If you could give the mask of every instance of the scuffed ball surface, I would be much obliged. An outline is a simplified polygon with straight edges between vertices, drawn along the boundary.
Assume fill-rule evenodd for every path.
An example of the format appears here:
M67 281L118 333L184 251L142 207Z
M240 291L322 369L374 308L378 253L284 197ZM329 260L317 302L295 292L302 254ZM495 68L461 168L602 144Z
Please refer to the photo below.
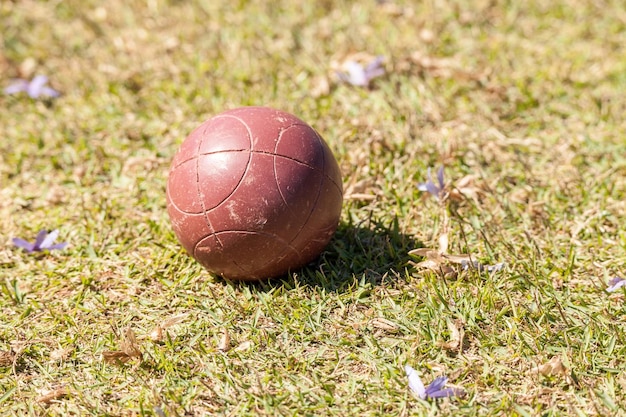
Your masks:
M337 228L342 204L342 184L340 170L332 153L320 135L306 123L291 114L264 107L245 107L224 112L206 121L188 136L173 159L167 185L167 208L176 235L184 248L209 271L232 280L255 280L282 275L315 259L328 243Z

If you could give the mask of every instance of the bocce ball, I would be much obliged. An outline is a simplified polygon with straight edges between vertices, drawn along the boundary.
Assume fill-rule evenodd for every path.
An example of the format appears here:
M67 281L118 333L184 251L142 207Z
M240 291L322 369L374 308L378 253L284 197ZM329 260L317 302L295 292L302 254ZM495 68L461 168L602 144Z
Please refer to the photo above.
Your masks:
M283 275L316 259L328 243L337 228L342 204L342 181L339 167L330 149L320 135L306 123L291 114L265 107L244 107L223 112L204 122L185 139L172 161L167 184L167 207L173 230L185 250L210 272L232 280L256 280Z

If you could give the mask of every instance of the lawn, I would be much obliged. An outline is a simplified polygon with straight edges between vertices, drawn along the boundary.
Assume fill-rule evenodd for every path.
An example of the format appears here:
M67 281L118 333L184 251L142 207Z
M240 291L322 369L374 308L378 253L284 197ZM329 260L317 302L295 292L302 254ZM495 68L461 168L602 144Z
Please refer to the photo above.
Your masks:
M611 0L500 1L467 0L397 1L196 1L170 0L48 1L20 0L0 2L0 89L43 74L57 96L0 93L0 415L186 416L207 415L372 416L495 416L626 415L626 287L607 292L614 277L626 277L626 15L622 2ZM284 277L254 284L230 282L211 275L183 251L172 230L166 210L165 188L170 161L185 137L204 120L225 110L246 105L265 105L293 113L319 131L335 154L343 173L344 203L338 232L317 261ZM443 399L419 398L410 388L404 366L412 366L425 384L445 375L457 395ZM64 248L29 253L14 244L13 237L31 241L42 230L59 230L56 243L67 242ZM345 71L371 62L381 56L383 71L360 86ZM429 167L434 184L424 192ZM435 175L443 167L443 187Z

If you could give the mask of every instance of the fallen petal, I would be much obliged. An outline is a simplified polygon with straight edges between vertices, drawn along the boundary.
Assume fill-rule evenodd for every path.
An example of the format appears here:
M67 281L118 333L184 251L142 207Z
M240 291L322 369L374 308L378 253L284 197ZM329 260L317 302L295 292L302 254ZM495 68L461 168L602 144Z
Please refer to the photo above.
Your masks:
M426 393L429 397L431 393L439 391L444 387L447 382L448 378L445 376L441 376L432 381L426 389Z
M444 168L445 167L441 166L438 171L437 175L439 186L440 189L443 190L445 186L444 177Z
M609 281L606 291L611 292L617 291L619 288L624 287L626 286L626 279L619 277L615 276L612 280Z
M11 94L15 94L19 92L22 92L27 90L29 84L27 80L21 80L21 79L15 81L4 89L4 93L9 95Z
M408 365L405 365L405 371L408 378L409 383L409 387L413 393L417 395L421 399L426 399L426 390L424 385L421 379L415 370L415 369Z
M460 395L464 392L463 391L455 388L447 388L436 391L428 393L428 397L431 398L447 398Z
M43 249L48 249L54 242L57 238L59 234L59 233L58 229L56 229L51 232L48 234L46 236L44 231L44 238L40 240L40 236L42 232L37 236L36 245L38 248Z
M48 78L43 75L36 75L33 79L28 85L26 91L28 95L32 98L37 98L41 95L43 86L48 82Z
M40 251L42 243L45 241L48 234L46 230L42 230L38 232L38 233L35 240L33 250L36 251Z
M57 97L61 94L59 92L49 87L45 86L43 87L42 87L40 92L41 94L42 95L50 97Z
M34 248L34 244L31 243L23 239L19 238L13 238L13 244L17 246L24 249L27 253L29 253L33 252Z

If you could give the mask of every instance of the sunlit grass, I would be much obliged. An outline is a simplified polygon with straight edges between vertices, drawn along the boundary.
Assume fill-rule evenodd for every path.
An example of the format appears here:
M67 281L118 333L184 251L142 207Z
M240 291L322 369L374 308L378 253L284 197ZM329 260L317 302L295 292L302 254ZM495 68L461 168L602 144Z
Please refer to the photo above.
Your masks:
M623 8L618 2L528 2L503 6L477 1L411 3L395 2L177 2L173 1L45 2L29 1L0 3L0 84L45 73L62 97L35 101L24 95L0 95L0 399L2 415L549 415L618 415L626 409L624 362L626 346L624 290L608 294L605 285L614 276L626 276L626 121L626 60L623 48L626 29ZM255 284L230 283L211 276L182 251L168 223L164 192L170 159L186 135L201 122L222 110L243 105L269 105L296 114L323 134L342 166L346 198L337 235L316 263L281 279ZM492 273L456 268L456 278L417 269L409 251L419 247L436 248L447 231L449 254L468 254L485 265L505 262L505 270ZM355 52L384 56L386 73L365 89L338 82L334 70ZM419 401L410 393L403 365L413 365L426 383L443 374L466 395L436 402ZM33 240L39 229L57 229L67 249L29 255L11 245L13 236ZM451 197L443 203L417 189L429 168L443 165ZM129 328L141 357L127 356Z

